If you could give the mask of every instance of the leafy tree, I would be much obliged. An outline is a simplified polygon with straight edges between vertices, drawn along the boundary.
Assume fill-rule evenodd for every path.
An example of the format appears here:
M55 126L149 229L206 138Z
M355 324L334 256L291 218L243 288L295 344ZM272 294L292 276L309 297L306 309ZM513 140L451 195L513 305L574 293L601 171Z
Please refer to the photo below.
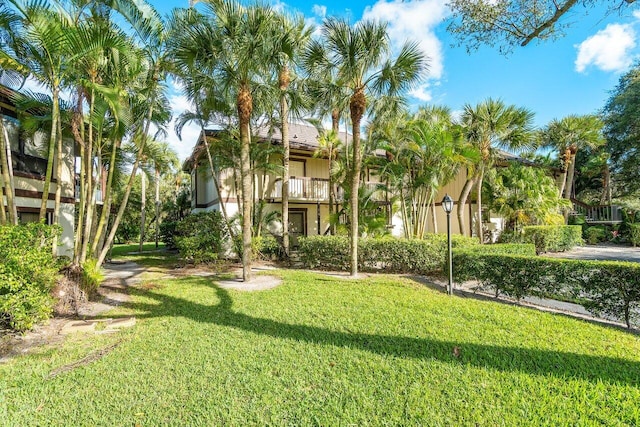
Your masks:
M463 0L449 0L449 6L453 13L448 29L458 40L460 44L466 45L468 50L478 49L481 45L498 46L501 53L510 53L516 45L525 46L534 40L556 39L563 36L572 23L568 16L575 16L580 13L587 14L587 10L599 4L606 3L609 9L607 13L622 11L631 5L636 0L618 0L605 2L600 0Z
M618 195L624 196L638 192L640 188L640 129L638 122L640 115L640 64L636 64L633 68L621 77L617 86L603 109L604 133L606 140L606 148L611 156L611 171L615 178Z
M496 168L488 172L488 178L485 190L488 197L488 205L490 209L494 210L504 217L506 221L505 229L515 232L521 231L523 226L530 225L552 225L559 216L562 223L561 211L571 206L569 202L558 195L557 187L553 178L547 175L544 169L533 167L513 162L505 168Z

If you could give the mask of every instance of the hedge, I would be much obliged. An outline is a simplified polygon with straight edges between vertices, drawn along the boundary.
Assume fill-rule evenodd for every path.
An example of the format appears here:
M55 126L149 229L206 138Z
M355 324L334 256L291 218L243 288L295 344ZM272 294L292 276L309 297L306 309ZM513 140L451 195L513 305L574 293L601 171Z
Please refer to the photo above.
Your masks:
M584 307L595 314L613 316L624 321L630 329L633 320L637 319L640 306L640 264L627 262L573 260L509 254L483 253L476 250L460 249L453 252L454 274L454 281L478 280L484 286L494 288L497 297L500 293L519 299L528 296L537 296L560 295L575 299L579 298L584 301Z
M423 240L413 239L402 239L390 237L380 238L363 238L358 240L358 267L360 271L382 271L392 273L405 273L426 274L441 270L446 260L447 240L446 235L438 234L429 234ZM307 268L311 268L348 271L350 267L350 244L348 236L311 236L299 238L301 260ZM477 240L455 234L452 238L452 247L466 247L477 245Z
M537 254L548 252L558 252L572 249L574 247L582 244L582 228L578 225L562 225L560 226L524 226L524 233L525 241L535 244Z
M24 225L0 226L0 326L8 327L20 331L30 329L35 323L47 319L51 314L54 302L51 293L58 276L58 266L52 254L52 248L60 233L60 228L49 226L39 223L31 223Z
M640 224L635 223L631 223L630 225L629 223L630 233L630 240L634 247L635 247L640 244Z
M228 233L220 212L215 211L192 214L187 216L176 225L174 238L175 244L179 251L182 258L195 264L214 262L223 254L224 250L223 244L228 238Z

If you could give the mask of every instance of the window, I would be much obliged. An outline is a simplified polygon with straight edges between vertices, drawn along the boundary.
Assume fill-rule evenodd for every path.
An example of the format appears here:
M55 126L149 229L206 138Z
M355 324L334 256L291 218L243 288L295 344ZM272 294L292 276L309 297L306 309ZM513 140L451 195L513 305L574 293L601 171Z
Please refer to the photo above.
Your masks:
M7 136L10 143L12 154L12 165L14 172L23 172L43 176L46 174L47 160L43 158L43 155L38 152L38 149L33 142L32 138L26 138L21 134L19 121L14 117L4 115L5 136Z

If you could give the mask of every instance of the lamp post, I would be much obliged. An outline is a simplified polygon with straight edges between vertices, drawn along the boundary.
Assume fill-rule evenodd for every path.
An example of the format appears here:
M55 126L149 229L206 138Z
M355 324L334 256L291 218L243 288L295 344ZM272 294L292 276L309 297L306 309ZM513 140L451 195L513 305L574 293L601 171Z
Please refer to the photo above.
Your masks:
M450 215L453 209L454 203L453 199L447 194L446 194L441 203L443 208L447 215L447 231L448 253L448 284L447 291L449 295L453 295L452 265L452 252L451 229L451 224Z

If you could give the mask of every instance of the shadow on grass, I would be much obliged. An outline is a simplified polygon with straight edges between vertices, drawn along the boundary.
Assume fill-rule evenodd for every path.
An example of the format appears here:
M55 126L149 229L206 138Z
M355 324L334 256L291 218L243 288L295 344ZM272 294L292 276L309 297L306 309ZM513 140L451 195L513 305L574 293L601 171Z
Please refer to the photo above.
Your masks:
M149 318L165 316L176 316L273 337L305 342L349 348L355 348L386 356L437 360L450 363L493 369L506 372L515 371L544 376L549 375L565 379L582 379L595 382L599 380L635 386L640 385L640 362L611 357L579 354L567 352L441 340L437 339L341 332L321 327L299 324L290 324L240 313L233 311L233 300L227 291L212 284L207 284L216 294L220 302L216 305L207 305L138 288L131 289L134 294L154 299L157 303L125 303L124 306L139 311L136 316L140 318ZM454 356L454 348L459 349L459 357Z

